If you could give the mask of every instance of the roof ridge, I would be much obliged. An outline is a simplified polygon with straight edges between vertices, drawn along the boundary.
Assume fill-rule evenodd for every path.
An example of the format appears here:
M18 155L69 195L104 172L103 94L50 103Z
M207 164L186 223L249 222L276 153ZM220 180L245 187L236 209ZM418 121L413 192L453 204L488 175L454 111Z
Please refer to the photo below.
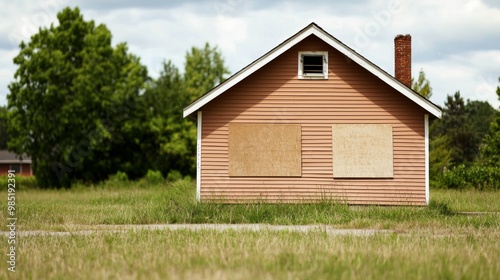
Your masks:
M194 101L183 110L183 117L189 116L198 110L206 104L250 75L310 35L315 35L335 49L342 53L390 86L436 117L440 118L442 113L438 106L405 85L381 68L342 42L326 31L313 21L311 23L263 55L258 58Z

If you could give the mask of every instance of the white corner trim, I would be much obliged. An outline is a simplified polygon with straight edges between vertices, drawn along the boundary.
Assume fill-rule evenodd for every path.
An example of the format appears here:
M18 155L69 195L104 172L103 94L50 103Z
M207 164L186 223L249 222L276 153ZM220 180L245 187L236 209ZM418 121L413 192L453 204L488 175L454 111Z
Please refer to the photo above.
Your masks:
M379 78L393 88L420 106L435 117L441 118L442 111L435 105L407 87L383 70L341 42L313 23L290 38L266 54L250 64L229 78L224 82L207 93L203 96L192 103L184 109L183 116L186 117L197 111L212 100L244 79L295 45L311 35L315 35L356 63Z
M429 203L430 197L430 193L429 184L430 186L429 177L429 115L425 113L424 118L424 124L425 144L425 193L426 205L430 204Z
M197 115L197 143L196 170L196 201L200 203L201 197L201 173L202 143L202 111L200 110Z

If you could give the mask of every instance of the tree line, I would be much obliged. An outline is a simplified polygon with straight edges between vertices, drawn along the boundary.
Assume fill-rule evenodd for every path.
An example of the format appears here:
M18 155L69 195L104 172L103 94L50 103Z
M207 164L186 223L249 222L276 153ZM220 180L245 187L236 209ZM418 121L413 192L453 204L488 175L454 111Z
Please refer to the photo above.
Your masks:
M220 51L207 43L202 47L193 47L186 53L183 72L170 61L163 62L159 77L154 79L149 76L147 69L134 54L130 53L126 43L120 43L113 47L111 43L111 31L103 24L96 25L92 20L86 21L78 8L66 8L57 14L58 24L40 28L38 33L32 36L29 42L20 44L20 53L13 59L18 68L9 86L8 107L0 107L0 149L7 148L15 153L29 155L32 159L38 185L42 187L70 187L73 182L99 182L114 174L120 173L131 179L141 178L151 171L161 172L162 176L172 180L196 175L196 125L193 119L181 117L183 108L224 80L229 73ZM430 128L430 174L433 185L449 187L463 179L456 176L457 170L463 173L469 166L479 167L480 172L496 172L500 170L500 114L486 102L464 100L459 92L448 96L443 108L443 117L432 121ZM422 70L412 83L412 89L429 99L432 94L432 87ZM500 99L500 88L496 91Z
M91 182L101 181L118 172L125 173L129 179L141 178L150 170L159 171L167 178L176 179L195 174L196 125L192 119L182 117L182 108L224 80L228 72L221 54L218 49L207 44L200 48L194 47L186 53L183 73L170 61L164 62L158 79L152 79L138 57L130 53L125 42L112 47L111 33L105 25L84 20L78 8L66 8L57 15L59 25L41 28L27 43L21 42L19 54L13 60L18 67L13 82L9 84L8 105L0 110L1 146L19 154L31 155L38 185L42 187L69 187L74 181Z
M500 112L496 110L486 101L464 100L459 90L452 95L448 95L442 110L442 118L431 120L430 129L430 152L429 159L431 184L436 187L455 188L481 188L500 189ZM422 69L418 79L412 81L412 89L428 99L432 94L432 88ZM500 100L500 86L496 92Z

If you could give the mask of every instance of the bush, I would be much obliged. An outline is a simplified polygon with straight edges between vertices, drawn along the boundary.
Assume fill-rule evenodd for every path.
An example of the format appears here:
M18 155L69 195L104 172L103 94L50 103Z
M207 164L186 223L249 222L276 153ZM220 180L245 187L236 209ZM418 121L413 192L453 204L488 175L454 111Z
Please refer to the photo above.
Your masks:
M167 176L167 180L171 182L174 182L183 179L183 177L181 173L177 170L171 170L168 174Z
M444 173L442 177L437 181L438 186L451 189L461 189L494 190L500 190L500 168L487 166L474 165L470 166L460 165Z
M149 183L154 184L159 184L163 182L164 180L164 178L161 172L156 170L148 170L147 174L146 175L146 179Z
M128 177L126 173L119 171L115 174L110 176L108 180L112 182L126 182L128 181Z
M16 190L23 189L29 189L38 188L37 182L35 176L24 176L17 175L15 178ZM7 185L8 179L9 179L7 175L2 175L1 177L0 175L0 180L1 182L5 182L5 186Z

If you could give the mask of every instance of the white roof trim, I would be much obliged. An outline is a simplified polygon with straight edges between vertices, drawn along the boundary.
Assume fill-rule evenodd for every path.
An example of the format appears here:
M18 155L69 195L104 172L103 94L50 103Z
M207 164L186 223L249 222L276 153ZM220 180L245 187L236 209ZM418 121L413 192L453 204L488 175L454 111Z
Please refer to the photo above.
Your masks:
M442 112L438 107L428 100L424 98L417 93L407 87L383 70L339 41L335 38L326 32L313 22L312 24L300 31L280 45L232 76L224 82L196 100L184 109L183 116L186 117L192 114L221 94L252 74L271 61L288 50L295 45L311 35L315 35L324 41L376 76L396 90L414 102L434 116L440 119Z
M32 160L31 159L27 160L11 159L13 160L0 160L0 164L31 164L32 162Z

